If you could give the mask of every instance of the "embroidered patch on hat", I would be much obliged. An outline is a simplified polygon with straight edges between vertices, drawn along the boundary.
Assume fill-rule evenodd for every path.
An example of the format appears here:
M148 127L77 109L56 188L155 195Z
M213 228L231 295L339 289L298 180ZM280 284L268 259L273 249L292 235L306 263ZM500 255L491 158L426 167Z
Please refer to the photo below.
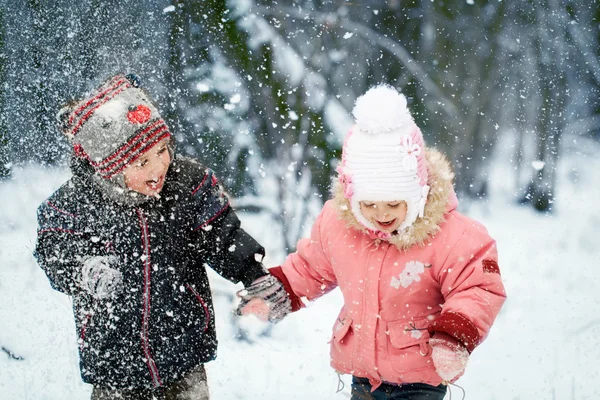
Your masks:
M148 122L151 117L152 112L148 107L142 104L136 105L138 106L131 107L127 115L128 120L132 123L141 124Z

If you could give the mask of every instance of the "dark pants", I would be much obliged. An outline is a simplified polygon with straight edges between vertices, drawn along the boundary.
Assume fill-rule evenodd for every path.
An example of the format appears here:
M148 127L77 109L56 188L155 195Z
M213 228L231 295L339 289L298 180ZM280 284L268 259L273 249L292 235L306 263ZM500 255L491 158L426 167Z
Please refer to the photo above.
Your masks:
M209 393L206 372L202 364L187 373L180 379L163 386L156 388L113 389L101 386L94 386L90 400L112 400L116 399L125 400L209 400Z
M443 400L446 393L446 386L442 384L437 387L422 383L414 383L398 385L384 384L380 385L373 393L371 390L372 386L367 378L352 377L352 384L351 400Z

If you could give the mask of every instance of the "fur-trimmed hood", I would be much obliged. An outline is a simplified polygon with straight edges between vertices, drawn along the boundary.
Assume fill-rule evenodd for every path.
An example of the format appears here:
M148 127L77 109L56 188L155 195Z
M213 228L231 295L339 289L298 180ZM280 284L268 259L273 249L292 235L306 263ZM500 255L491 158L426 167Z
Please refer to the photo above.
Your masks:
M388 239L382 239L358 222L351 209L350 202L345 198L343 189L336 176L332 188L333 200L340 214L341 219L345 220L348 226L370 235L375 240L386 240L402 251L406 251L415 244L422 245L433 235L440 231L440 226L444 221L444 214L457 208L458 202L453 188L452 181L454 177L449 161L441 152L432 148L426 148L426 155L428 174L428 183L430 189L423 218L418 218L407 230L393 235Z

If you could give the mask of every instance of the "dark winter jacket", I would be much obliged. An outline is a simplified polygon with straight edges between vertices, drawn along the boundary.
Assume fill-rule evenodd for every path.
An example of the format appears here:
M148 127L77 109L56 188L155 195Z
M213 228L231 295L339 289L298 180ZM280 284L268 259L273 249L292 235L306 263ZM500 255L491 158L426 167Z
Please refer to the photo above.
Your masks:
M179 157L170 166L160 198L151 200L135 207L122 205L108 198L91 177L93 171L87 163L72 169L75 175L38 208L39 229L35 256L47 275L53 288L72 296L79 348L81 374L84 382L115 387L159 386L176 379L199 364L215 359L217 345L210 288L205 269L207 265L229 280L247 285L266 273L260 261L265 250L240 227L240 222L231 208L212 171L189 159ZM107 300L95 300L81 287L81 271L85 258L92 256L114 256L119 260L116 267L123 275L123 287Z

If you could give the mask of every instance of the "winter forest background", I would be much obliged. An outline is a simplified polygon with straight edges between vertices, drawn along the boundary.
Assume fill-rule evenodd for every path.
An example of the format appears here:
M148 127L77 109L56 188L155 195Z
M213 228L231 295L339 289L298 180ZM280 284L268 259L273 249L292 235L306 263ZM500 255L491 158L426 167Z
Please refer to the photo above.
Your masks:
M267 247L269 266L278 264L307 231L327 197L343 139L352 122L350 111L357 96L376 83L387 82L403 92L428 144L447 152L457 173L456 186L463 211L483 221L497 239L509 298L488 343L473 354L470 370L459 382L467 391L467 399L600 399L600 343L599 252L595 238L598 233L600 180L597 176L600 133L600 3L596 0L373 0L369 1L267 0L144 1L120 0L0 0L0 177L0 347L0 399L87 398L90 388L80 382L67 297L51 291L30 253L35 241L35 207L68 177L69 144L55 129L54 116L60 105L118 72L138 72L177 138L177 151L199 157L222 177L248 230ZM341 301L338 293L274 327L232 318L235 288L214 275L213 289L221 315L221 349L209 381L214 398L348 398L348 387L336 394L337 376L328 368L327 345L329 330ZM254 368L250 355L260 360Z

